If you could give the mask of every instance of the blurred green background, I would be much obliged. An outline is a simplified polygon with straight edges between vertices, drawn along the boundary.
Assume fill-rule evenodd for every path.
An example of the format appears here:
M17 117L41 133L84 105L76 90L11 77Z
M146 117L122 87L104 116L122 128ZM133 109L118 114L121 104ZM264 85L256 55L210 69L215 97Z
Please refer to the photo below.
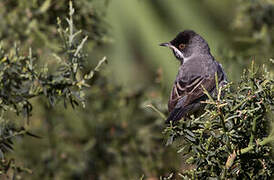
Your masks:
M222 63L230 81L238 81L244 68L254 59L258 66L266 62L273 74L273 66L268 62L274 55L273 46L274 2L270 0L225 0L221 1L211 0L190 1L186 0L130 0L78 0L73 2L76 12L74 19L77 28L82 30L89 38L86 48L88 55L87 63L88 67L94 67L101 58L106 56L109 62L91 83L92 87L87 90L87 105L85 109L78 108L74 111L70 108L64 110L62 103L51 109L44 99L37 98L32 100L35 105L29 125L25 125L25 120L19 117L10 116L17 124L22 124L32 132L43 137L42 139L34 139L30 137L25 137L16 141L14 152L9 154L10 158L15 158L17 163L32 170L32 174L24 173L18 174L17 178L30 179L137 179L141 178L153 180L171 173L176 173L185 168L184 161L181 155L176 152L176 145L166 147L163 131L164 127L164 120L156 113L144 105L153 104L161 111L167 114L166 104L171 86L176 75L179 64L168 49L161 48L158 44L173 39L177 33L186 29L194 30L206 39L216 60ZM22 0L18 1L2 0L0 4L0 38L4 46L9 48L16 42L20 42L20 46L23 53L30 47L43 59L40 63L55 66L51 53L60 51L60 40L56 31L56 18L60 17L63 21L68 14L68 0Z
M198 33L207 40L216 59L223 64L229 77L235 80L239 79L239 74L245 65L255 58L255 61L264 62L268 61L269 57L273 57L271 37L268 36L273 34L273 29L265 26L265 24L258 25L262 27L255 27L255 21L266 18L265 16L273 16L273 9L268 12L256 12L258 16L255 14L248 17L244 12L256 13L247 8L257 8L258 11L263 11L264 5L260 4L255 7L256 1L215 1L207 0L190 2L186 0L175 0L171 2L162 0L154 1L116 1L111 2L108 8L107 20L111 26L111 30L114 40L112 45L108 48L115 73L121 82L130 87L134 87L152 82L153 74L157 68L162 68L164 75L164 84L170 87L177 72L178 64L173 55L169 50L158 46L159 43L169 41L175 37L178 33L186 29L192 29ZM235 52L239 57L228 58L223 57L224 53L229 56L233 56ZM250 49L252 45L256 50ZM256 32L252 31L256 28ZM247 53L247 48L250 48Z

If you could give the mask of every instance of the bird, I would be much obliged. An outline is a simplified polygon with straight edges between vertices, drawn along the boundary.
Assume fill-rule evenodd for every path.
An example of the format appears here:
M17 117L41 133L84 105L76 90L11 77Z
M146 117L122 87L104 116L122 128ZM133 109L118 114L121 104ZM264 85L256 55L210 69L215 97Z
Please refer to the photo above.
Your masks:
M179 33L174 39L169 42L165 43L161 43L160 46L169 47L172 51L177 60L179 60L180 64L179 70L173 85L168 103L168 107L169 115L165 122L168 124L177 122L183 118L191 117L191 115L201 111L205 106L201 102L208 98L204 91L204 87L212 96L216 91L216 81L215 74L217 74L219 87L221 87L227 84L227 78L223 68L221 64L217 62L211 53L209 46L206 40L201 36L192 30L185 30Z

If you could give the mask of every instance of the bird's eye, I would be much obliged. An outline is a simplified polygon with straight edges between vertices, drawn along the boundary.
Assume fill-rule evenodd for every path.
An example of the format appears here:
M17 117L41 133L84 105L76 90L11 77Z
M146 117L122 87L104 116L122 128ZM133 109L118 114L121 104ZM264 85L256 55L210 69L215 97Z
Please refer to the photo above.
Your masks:
M185 44L181 43L183 44L181 44L178 46L180 50L183 50L185 48Z

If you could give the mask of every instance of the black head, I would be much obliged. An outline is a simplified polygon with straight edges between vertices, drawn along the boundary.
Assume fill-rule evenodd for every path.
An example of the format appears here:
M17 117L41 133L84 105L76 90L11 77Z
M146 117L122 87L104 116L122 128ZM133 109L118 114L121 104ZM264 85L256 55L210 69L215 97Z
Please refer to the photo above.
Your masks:
M194 31L190 30L186 30L182 32L180 32L171 42L170 40L170 44L171 44L177 48L180 49L182 49L182 47L188 45L193 38L194 37L197 35Z
M173 52L176 58L182 61L186 58L190 56L194 53L202 53L205 49L207 53L209 50L207 42L199 35L193 31L191 30L186 30L184 31L179 33L174 39L167 43L163 43L159 45L162 46L166 46L172 49Z

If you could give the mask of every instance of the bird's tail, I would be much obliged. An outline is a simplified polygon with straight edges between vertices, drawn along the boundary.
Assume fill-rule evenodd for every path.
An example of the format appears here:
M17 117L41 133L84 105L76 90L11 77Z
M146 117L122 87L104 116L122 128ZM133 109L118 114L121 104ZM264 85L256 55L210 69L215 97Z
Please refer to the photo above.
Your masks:
M178 121L184 117L192 108L191 104L190 106L188 106L184 108L176 108L171 112L169 116L165 122L166 124L170 124L170 122L174 123Z

